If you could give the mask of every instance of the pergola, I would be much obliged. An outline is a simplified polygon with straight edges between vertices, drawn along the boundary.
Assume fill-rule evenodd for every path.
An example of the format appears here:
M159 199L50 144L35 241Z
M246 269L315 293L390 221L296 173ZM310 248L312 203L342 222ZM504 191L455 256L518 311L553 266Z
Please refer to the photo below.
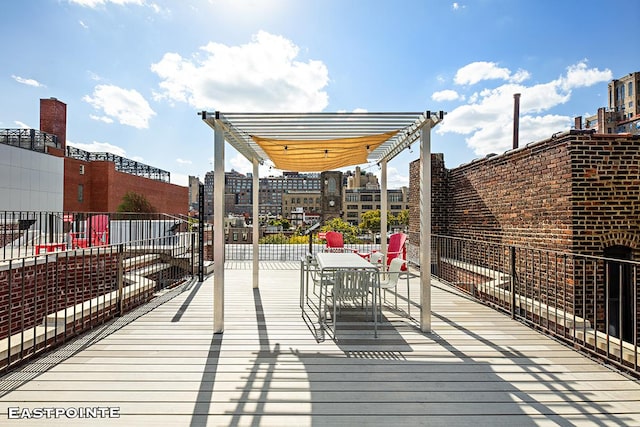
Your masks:
M444 112L427 112L299 113L228 113L203 111L197 114L214 130L214 183L224 183L224 159L225 141L253 164L253 217L258 219L259 181L258 167L266 161L271 161L277 169L298 172L318 172L367 163L377 163L381 169L381 230L387 230L387 163L415 142L420 140L420 294L421 312L420 319L421 331L431 332L431 244L431 157L430 148L431 131L443 118ZM222 333L224 329L224 268L215 268L224 265L224 233L214 232L213 244L214 266L214 333ZM213 206L224 207L224 185L214 185ZM224 226L224 209L214 209L214 230L222 230ZM259 287L259 256L253 256L253 288ZM258 254L259 227L258 222L253 220L253 253ZM381 247L386 247L386 233L381 231Z

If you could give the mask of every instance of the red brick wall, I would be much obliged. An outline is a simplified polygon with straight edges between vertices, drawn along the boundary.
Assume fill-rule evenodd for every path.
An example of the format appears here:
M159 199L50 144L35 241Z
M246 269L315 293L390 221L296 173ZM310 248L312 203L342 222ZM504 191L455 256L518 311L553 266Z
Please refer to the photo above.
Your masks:
M10 331L12 334L37 325L41 325L45 316L111 291L117 289L117 268L118 256L109 250L93 251L91 256L74 256L73 252L47 257L45 262L45 257L26 258L18 264L14 263L11 270L7 269L0 270L0 339L6 338ZM92 320L87 318L76 321L78 325ZM108 313L101 313L102 317Z
M50 98L48 99L40 99L40 130L47 133L56 135L58 138L58 143L63 150L66 146L66 128L67 108L66 104L54 98Z
M70 158L65 158L65 178L64 211L115 212L122 201L123 196L129 191L144 195L159 213L180 214L188 214L188 188L164 182L136 176L116 171L114 163L106 161L99 161L87 162ZM78 202L78 184L84 184L84 202ZM84 176L79 173L81 164L84 165Z
M573 216L572 218L574 249L581 253L602 256L604 248L620 244L634 249L634 259L640 259L640 139L616 135L598 135L597 138L588 139L582 138L571 141L572 159L571 181L573 186L572 199Z
M434 233L528 247L602 256L605 248L619 244L632 248L634 260L640 259L640 138L626 135L591 134L584 132L571 132L564 135L535 143L501 155L478 160L451 170L445 170L433 162L432 181L433 206L432 219ZM595 314L602 321L604 287L600 275L596 285L589 281L594 275L580 267L568 266L567 274L549 279L549 272L556 272L558 264L554 258L547 262L532 259L530 264L535 264L534 272L518 270L517 275L523 282L532 283L525 275L536 275L535 268L539 267L546 280L529 288L525 293L542 298L561 298L560 306L570 310L574 301L587 301L584 313L577 307L578 315L593 319ZM419 229L419 212L415 208L417 188L410 188L413 205L410 218L410 237L414 245L419 243L414 238ZM413 162L410 171L412 183L418 182L419 162ZM587 280L574 289L572 274ZM598 300L598 313L593 313L594 294ZM441 184L442 175L447 185Z
M638 137L615 135L570 134L559 138L542 141L501 155L475 161L447 171L437 155L432 155L432 231L437 234L480 239L511 244L601 256L606 246L623 245L636 249L635 258L640 258L640 147ZM410 240L417 245L415 237L419 231L419 188L411 184L419 182L419 161L414 161L410 167Z
M558 250L567 250L571 248L571 164L567 141L553 141L549 140L498 156L488 158L465 165L450 171L449 178L450 209L446 226L450 235Z

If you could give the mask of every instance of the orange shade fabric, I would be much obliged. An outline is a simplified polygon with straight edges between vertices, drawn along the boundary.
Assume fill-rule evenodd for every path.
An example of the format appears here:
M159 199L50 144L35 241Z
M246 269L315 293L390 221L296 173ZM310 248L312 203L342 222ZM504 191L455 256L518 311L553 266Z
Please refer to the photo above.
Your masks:
M320 172L360 164L367 163L369 153L394 136L399 131L393 131L380 134L355 137L320 140L288 140L265 138L252 135L253 141L260 146L273 162L276 168L287 171L304 172Z

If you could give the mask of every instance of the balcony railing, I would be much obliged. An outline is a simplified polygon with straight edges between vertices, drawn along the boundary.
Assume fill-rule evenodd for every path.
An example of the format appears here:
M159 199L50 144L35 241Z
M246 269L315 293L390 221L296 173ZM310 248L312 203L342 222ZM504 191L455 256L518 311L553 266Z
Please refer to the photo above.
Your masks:
M200 273L206 260L212 260L212 230L209 224L204 225L205 232L199 235L200 226L181 218L159 215L33 212L5 212L0 214L0 232L4 262L0 261L0 311L1 369L5 370L44 349L62 342L94 325L104 322L150 300L157 290ZM638 276L640 263L627 260L599 257L442 236L433 236L431 272L441 280L455 286L477 300L635 376L640 376L638 365ZM259 244L258 260L296 261L309 251L316 253L323 250L324 244L312 240L311 244ZM252 244L225 244L225 260L252 260L254 256ZM380 249L378 244L365 243L348 246L362 253ZM200 247L205 257L200 259Z
M432 240L432 270L439 279L453 285L478 300L519 320L636 376L640 376L638 365L638 271L640 263L627 260L590 256L435 235Z
M0 143L22 148L28 149L32 151L45 152L46 146L50 146L60 148L56 135L49 134L33 129L0 129Z
M160 291L183 281L192 279L200 264L198 240L191 224L178 218L164 215L138 216L115 214L33 212L5 212L0 223L0 234L3 238L4 259L0 261L0 372L6 372L26 360L150 301Z

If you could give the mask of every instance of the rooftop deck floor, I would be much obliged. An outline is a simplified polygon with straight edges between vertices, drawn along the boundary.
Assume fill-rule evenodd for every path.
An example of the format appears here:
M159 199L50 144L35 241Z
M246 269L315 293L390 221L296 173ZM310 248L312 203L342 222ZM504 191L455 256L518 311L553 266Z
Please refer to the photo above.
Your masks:
M613 371L491 309L474 302L439 284L432 292L432 334L421 333L416 322L402 315L404 311L386 310L377 340L371 324L355 317L338 330L338 339L316 340L312 323L301 316L298 294L299 269L296 263L262 263L260 290L252 290L250 264L228 262L226 273L225 334L212 335L212 278L172 290L154 302L64 346L2 379L0 395L0 425L164 426L401 426L465 426L602 425L621 426L640 425L640 384ZM85 408L90 407L119 407L119 418L8 419L9 407L32 411L37 408ZM418 279L413 279L412 300L419 301ZM411 313L418 317L416 305Z

